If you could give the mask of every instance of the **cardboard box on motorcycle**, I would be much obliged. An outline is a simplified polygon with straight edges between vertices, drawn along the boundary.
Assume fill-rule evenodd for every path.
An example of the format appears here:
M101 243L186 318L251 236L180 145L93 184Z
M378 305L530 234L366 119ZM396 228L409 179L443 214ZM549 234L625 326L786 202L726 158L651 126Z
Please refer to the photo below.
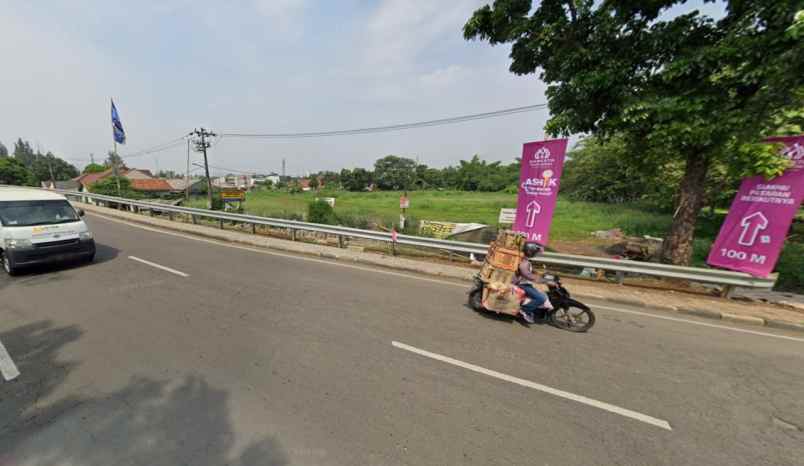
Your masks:
M521 296L517 293L523 293L519 289L511 286L517 269L523 258L522 247L525 240L524 235L505 230L500 232L496 241L491 244L484 264L479 275L487 285L484 289L483 296L483 305L486 309L500 313L515 315L519 313Z

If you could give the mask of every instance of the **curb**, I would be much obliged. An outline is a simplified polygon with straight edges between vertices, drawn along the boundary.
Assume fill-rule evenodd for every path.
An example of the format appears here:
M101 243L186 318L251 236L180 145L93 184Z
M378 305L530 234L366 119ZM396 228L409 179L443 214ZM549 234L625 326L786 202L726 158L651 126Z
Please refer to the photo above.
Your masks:
M255 241L242 240L204 231L208 228L215 232L219 230L204 226L198 231L192 228L181 228L180 225L191 225L143 216L127 212L120 212L112 209L90 205L85 210L99 215L123 220L135 223L215 240L271 250L361 264L442 278L470 281L475 272L471 270L456 270L428 271L416 266L412 259L403 259L414 263L410 264L391 264L387 262L388 256L362 252L359 255L370 255L373 257L350 257L332 252L306 250L302 248L284 247L283 243L265 244ZM579 293L574 296L589 299L600 299L617 304L645 307L686 314L709 319L720 320L741 324L760 326L804 333L804 322L800 323L716 311L705 309L656 304L650 304L640 299L620 297L607 298L598 295ZM242 232L229 230L228 233L247 234ZM277 242L284 242L285 240L269 238ZM324 245L309 245L324 247Z

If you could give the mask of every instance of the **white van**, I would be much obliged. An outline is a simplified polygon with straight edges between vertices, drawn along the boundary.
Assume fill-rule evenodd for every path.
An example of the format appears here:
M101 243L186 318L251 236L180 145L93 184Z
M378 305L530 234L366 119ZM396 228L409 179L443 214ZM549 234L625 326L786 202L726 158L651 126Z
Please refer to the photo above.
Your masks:
M36 189L6 186L0 188L0 260L6 272L12 275L21 268L44 263L78 260L90 262L94 259L96 249L93 237L86 224L81 218L83 211L74 209L63 195Z

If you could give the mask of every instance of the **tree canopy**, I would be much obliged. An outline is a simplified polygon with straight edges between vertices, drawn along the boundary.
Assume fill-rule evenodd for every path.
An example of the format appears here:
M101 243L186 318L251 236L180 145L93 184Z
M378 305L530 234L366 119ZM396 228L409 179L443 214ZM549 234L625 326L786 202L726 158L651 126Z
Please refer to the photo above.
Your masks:
M702 205L712 166L718 162L745 167L745 171L770 175L779 174L787 164L768 147L762 157L753 156L764 149L740 150L747 144L756 144L786 121L790 112L801 110L804 94L804 47L799 39L801 18L796 19L799 0L729 0L724 17L717 21L694 10L671 18L666 13L671 6L683 4L684 0L631 1L543 0L534 9L530 0L498 0L477 10L464 26L465 38L486 40L492 44L512 43L510 72L522 75L537 73L548 86L546 93L551 113L546 129L554 136L588 132L603 137L620 136L632 161L650 159L658 166L679 160L684 166L677 193L677 212L665 245L665 260L681 264L690 262L695 222Z

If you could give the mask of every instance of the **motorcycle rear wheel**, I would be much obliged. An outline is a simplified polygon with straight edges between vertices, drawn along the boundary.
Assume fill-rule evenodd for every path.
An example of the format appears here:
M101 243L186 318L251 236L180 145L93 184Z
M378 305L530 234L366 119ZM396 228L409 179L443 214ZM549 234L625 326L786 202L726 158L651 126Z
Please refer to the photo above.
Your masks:
M555 327L572 332L581 333L585 332L592 328L595 323L595 315L591 310L585 309L571 304L563 308L556 309L550 316L550 321Z

